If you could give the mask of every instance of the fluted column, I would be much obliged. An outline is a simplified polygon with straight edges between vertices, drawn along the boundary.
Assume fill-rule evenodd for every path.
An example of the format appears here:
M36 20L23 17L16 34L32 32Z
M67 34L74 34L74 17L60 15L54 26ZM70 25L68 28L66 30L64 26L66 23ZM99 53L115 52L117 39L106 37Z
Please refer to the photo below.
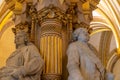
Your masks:
M62 71L62 39L61 30L62 26L60 22L56 20L52 19L48 20L47 20L41 23L40 39L40 51L43 58L45 62L45 65L43 73L43 79L46 80L59 80L61 79Z

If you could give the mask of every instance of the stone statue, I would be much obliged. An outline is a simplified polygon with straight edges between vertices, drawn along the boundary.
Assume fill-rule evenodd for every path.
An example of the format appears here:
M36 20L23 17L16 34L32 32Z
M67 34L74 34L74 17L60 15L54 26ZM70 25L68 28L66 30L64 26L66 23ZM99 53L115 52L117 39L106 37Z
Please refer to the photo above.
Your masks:
M89 33L88 35L87 29L83 28L78 28L78 29L74 31L73 36L73 37L75 41L76 42L71 43L68 48L67 53L68 58L68 62L67 66L69 74L68 80L105 80L105 77L104 76L106 71L105 70L100 60L99 59L93 52L88 45L89 37ZM109 80L111 80L110 78Z
M43 59L42 59L38 50L32 43L30 43L26 33L24 31L20 31L16 33L15 37L16 49L9 57L6 62L6 66L0 69L0 80L41 80L41 74L43 69L44 63Z

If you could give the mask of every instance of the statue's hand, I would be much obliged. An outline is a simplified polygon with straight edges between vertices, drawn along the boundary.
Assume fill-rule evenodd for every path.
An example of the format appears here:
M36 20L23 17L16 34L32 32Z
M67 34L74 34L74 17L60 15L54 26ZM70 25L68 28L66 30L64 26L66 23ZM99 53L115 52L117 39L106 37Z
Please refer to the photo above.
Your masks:
M107 74L106 72L106 80L114 80L114 75L112 73L108 72Z
M0 80L17 80L15 79L11 76L8 76L0 78Z
M11 74L11 76L17 79L19 78L20 75L21 77L21 73L20 69L14 69L14 70Z
M0 69L0 78L3 77L10 76L10 75L13 71L13 69L9 69L9 68L4 67Z
M7 73L5 74L9 73L12 73L13 71L13 69L6 68L2 70L2 73Z
M10 73L0 73L0 78L5 77L11 76Z

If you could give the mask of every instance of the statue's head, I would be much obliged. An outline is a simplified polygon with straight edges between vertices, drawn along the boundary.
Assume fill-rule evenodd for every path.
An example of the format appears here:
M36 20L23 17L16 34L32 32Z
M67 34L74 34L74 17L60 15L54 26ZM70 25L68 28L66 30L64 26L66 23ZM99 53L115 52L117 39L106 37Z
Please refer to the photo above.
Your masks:
M15 40L16 48L18 48L20 44L21 45L27 45L29 41L29 34L28 36L29 30L29 26L27 22L25 23L21 23L16 25L14 29L13 27L12 30L15 35Z
M73 33L73 39L75 40L79 40L84 42L88 42L89 40L89 34L86 28L80 28L76 29Z
M16 48L20 45L27 45L29 41L28 36L26 32L21 30L22 31L17 32L15 35L15 40Z

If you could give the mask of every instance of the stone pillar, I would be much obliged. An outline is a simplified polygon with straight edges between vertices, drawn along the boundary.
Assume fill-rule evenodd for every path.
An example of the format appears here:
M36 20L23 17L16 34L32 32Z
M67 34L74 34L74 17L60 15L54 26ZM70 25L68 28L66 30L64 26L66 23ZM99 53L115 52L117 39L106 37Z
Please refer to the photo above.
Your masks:
M45 62L45 65L43 73L43 80L61 80L62 70L62 33L61 35L62 26L61 22L58 21L54 19L49 19L47 20L46 20L42 22L41 21L40 41L40 51L43 58Z

